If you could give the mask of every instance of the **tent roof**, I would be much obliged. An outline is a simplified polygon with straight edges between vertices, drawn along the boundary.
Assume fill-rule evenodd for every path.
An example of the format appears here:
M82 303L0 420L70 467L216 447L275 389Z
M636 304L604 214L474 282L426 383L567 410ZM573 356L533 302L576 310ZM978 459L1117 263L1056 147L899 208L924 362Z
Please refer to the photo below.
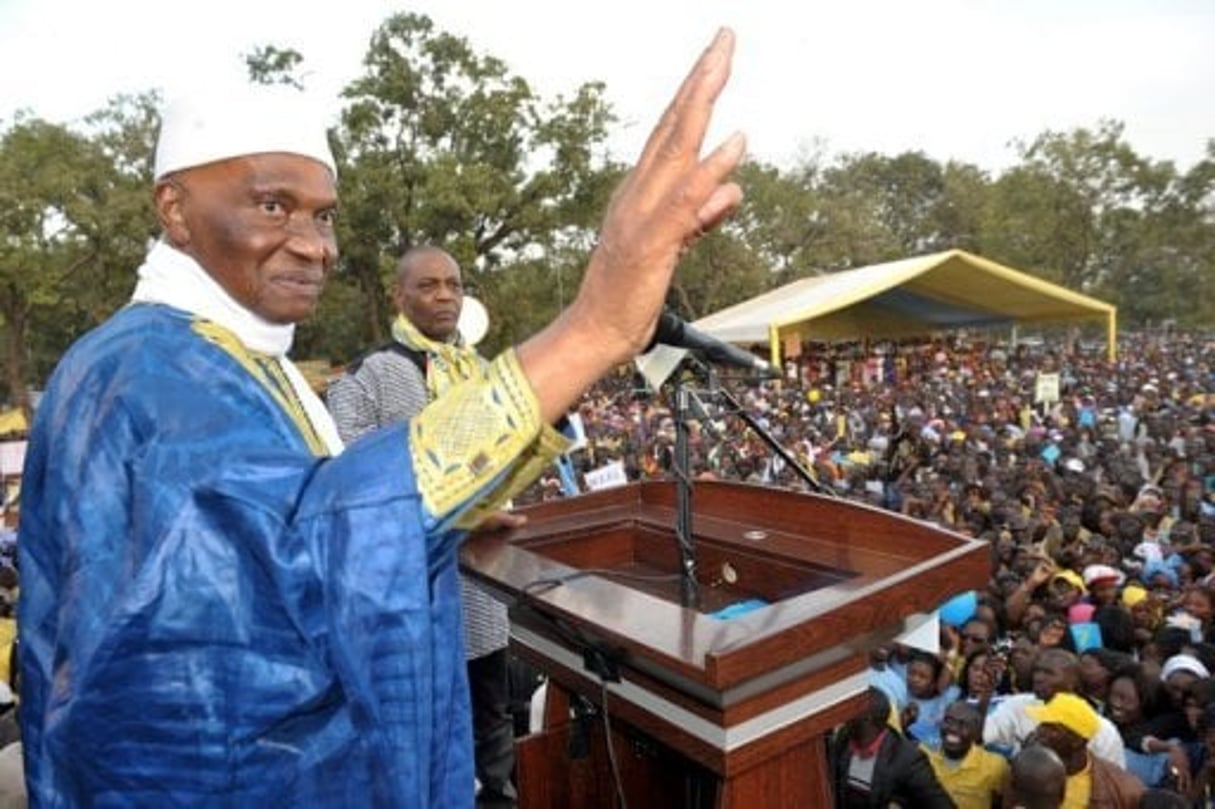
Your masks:
M839 339L912 337L943 329L996 327L1015 324L1101 320L1112 326L1117 309L1113 306L959 249L824 275L801 279L698 320L695 327L724 341L742 344L768 343L794 334L801 339Z

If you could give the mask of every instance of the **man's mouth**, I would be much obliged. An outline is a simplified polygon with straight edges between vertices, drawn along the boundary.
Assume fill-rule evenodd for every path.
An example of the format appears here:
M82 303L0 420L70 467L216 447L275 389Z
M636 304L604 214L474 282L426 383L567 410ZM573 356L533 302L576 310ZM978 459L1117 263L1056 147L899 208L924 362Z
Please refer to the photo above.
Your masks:
M282 276L275 279L274 283L279 286L293 290L297 292L308 294L317 294L323 285L323 275L316 276L308 275L291 275L289 276Z

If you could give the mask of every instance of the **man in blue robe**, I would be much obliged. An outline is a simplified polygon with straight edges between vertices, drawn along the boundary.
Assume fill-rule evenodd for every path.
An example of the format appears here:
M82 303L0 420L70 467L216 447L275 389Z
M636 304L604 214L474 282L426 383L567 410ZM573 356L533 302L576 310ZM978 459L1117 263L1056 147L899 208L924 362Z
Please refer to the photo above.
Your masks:
M235 805L460 807L472 805L473 776L456 567L457 542L549 463L564 441L549 427L594 380L647 344L680 253L737 206L742 192L726 179L743 154L744 140L737 134L703 158L699 154L714 102L728 75L734 38L724 30L697 62L610 205L578 296L554 323L448 392L409 423L386 428L343 450L322 407L287 357L294 323L311 314L335 260L336 171L321 128L280 97L197 99L165 112L157 149L154 200L163 235L149 253L131 304L71 348L56 369L37 413L26 465L20 530L22 718L28 789L33 805Z

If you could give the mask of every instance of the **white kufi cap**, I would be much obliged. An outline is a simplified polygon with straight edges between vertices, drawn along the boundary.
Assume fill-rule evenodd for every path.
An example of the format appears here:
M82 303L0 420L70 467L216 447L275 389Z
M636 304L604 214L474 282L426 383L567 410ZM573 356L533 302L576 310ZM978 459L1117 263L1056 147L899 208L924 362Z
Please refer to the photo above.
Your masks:
M282 86L249 85L226 93L208 92L185 95L170 102L163 110L155 158L154 172L156 181L175 171L242 156L269 153L291 153L311 158L326 166L336 175L336 165L328 144L325 121L319 111L301 91Z

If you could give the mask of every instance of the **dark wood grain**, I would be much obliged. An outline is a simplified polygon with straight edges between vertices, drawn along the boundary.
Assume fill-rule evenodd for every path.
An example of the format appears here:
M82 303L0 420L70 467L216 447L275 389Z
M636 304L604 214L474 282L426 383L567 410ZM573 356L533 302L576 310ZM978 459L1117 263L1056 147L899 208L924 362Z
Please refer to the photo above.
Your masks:
M624 745L675 753L687 772L672 781L652 768L671 762L666 752L623 758L625 791L639 789L638 806L687 806L690 793L705 807L818 806L826 793L825 735L854 710L869 648L907 628L903 620L932 610L957 593L984 585L989 567L989 546L909 518L833 498L732 483L698 482L693 497L693 529L700 599L697 608L681 607L674 485L660 482L633 485L527 508L529 523L513 534L472 536L461 552L462 568L511 606L517 652L546 671L557 707L550 711L547 734L531 741L519 768L526 806L609 806L615 783L603 761L573 762L559 749L571 693L603 710L603 685L586 661L596 661L620 682L611 686L605 701ZM725 606L756 597L767 605L726 621L711 614ZM528 792L537 777L553 778L566 784ZM647 803L679 794L681 803ZM607 752L591 744L591 759ZM709 777L709 799L701 787Z

